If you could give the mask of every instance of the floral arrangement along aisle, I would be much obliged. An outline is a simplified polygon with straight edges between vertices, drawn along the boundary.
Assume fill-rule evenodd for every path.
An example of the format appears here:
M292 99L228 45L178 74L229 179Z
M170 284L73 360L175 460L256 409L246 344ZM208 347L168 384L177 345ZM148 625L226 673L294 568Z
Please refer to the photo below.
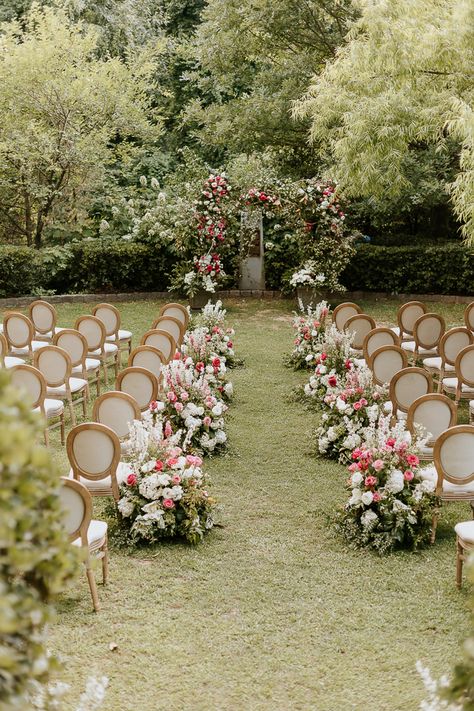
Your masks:
M131 453L128 458L133 470L121 487L118 508L122 518L121 525L130 543L153 543L165 538L181 537L195 545L213 525L213 509L216 501L209 495L207 489L209 479L202 469L202 459L198 456L184 453L179 445L180 433L172 434L168 423L163 429L161 419L149 417L146 422L135 422L131 428Z
M324 335L324 340L318 351L308 354L307 362L315 368L314 372L311 376L308 383L304 386L304 392L307 397L312 399L317 408L324 408L324 399L327 394L331 394L333 389L344 386L348 372L355 369L355 361L351 353L351 344L355 335L348 333L340 332L333 323L326 331Z
M347 486L351 494L338 519L338 529L351 546L371 548L382 554L388 553L397 548L416 549L429 542L432 516L439 503L435 493L435 485L420 478L419 461L420 448L425 442L420 438L411 439L410 433L406 431L404 422L399 422L391 429L388 417L381 416L378 421L366 429L364 443L352 452L352 462L348 468L350 475Z
M230 368L240 363L236 357L234 347L234 340L235 330L226 325L226 310L222 308L222 301L218 300L214 305L210 301L202 310L196 320L196 326L204 329L209 346L209 350L213 356L224 357L226 366Z
M322 301L313 308L309 305L305 309L300 301L300 313L295 313L293 320L293 327L295 331L294 346L293 350L287 358L285 362L287 366L297 369L314 367L316 357L320 352L326 334L327 320L330 315L329 305L326 301Z

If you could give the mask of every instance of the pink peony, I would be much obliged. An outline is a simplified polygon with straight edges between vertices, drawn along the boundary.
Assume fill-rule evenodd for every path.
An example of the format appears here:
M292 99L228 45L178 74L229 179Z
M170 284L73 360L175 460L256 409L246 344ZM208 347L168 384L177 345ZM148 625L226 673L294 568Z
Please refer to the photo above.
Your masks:
M227 346L230 350L233 346L233 343L234 342L230 341L227 344Z
M355 462L348 466L348 468L349 472L353 473L357 471L358 471L358 464Z
M335 375L333 375L328 378L328 384L332 387L336 387L337 383L337 379Z
M149 406L151 411L154 411L158 409L158 403L156 400L152 400Z
M189 395L186 391L182 391L181 394L181 399L184 403L185 402L189 399Z
M181 481L181 477L178 475L174 475L172 478L173 483L175 484L179 484Z
M417 466L419 463L419 459L416 455L410 454L409 453L406 457L406 459L407 463L411 466Z
M202 372L204 369L205 368L205 364L202 362L198 362L195 367L198 372Z
M388 438L386 442L386 446L390 448L392 448L395 446L396 440L393 438Z
M186 458L186 462L191 465L194 466L200 467L201 466L203 462L202 458L196 455L187 455Z
M129 486L133 486L136 485L137 481L137 476L133 473L132 473L128 475L127 479L127 483Z
M359 448L357 448L353 450L352 455L351 454L353 460L360 458L362 454L362 450Z
M323 352L320 356L321 361L324 362L327 358L327 354Z
M366 399L365 398L361 398L360 401L361 406L367 406L368 403Z
M174 508L175 505L173 500L171 499L164 499L163 502L163 507L166 509L170 509Z
M175 457L169 457L166 461L167 466L172 467L174 466L178 463L178 459Z
M384 462L380 459L376 459L372 464L373 468L378 472L382 470L384 467Z

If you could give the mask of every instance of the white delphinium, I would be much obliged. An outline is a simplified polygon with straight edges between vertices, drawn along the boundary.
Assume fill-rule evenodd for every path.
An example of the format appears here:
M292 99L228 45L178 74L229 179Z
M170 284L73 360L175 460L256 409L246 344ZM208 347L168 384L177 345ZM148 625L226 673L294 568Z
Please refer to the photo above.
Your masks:
M441 689L449 684L449 678L445 675L438 681L434 680L428 668L424 666L419 659L416 663L416 668L423 682L428 698L422 701L420 705L420 711L462 711L462 706L457 704L450 704L447 700L441 699L439 693Z

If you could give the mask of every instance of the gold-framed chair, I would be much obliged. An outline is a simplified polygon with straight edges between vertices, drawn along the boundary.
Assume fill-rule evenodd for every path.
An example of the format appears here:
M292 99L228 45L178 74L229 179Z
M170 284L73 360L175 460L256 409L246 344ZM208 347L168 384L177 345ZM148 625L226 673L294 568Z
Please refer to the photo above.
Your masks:
M89 389L87 379L72 377L72 362L68 353L57 345L46 344L34 353L33 362L34 366L40 370L45 379L47 388L46 397L67 401L72 425L76 424L74 405L82 404L83 416L86 418ZM79 396L73 401L74 394Z
M419 367L412 366L404 368L393 375L389 384L389 395L392 406L392 415L394 419L406 419L409 408L412 403L423 395L427 395L433 391L433 382L431 374L424 369Z
M32 410L41 414L46 422L46 426L44 430L44 437L45 445L49 447L49 430L59 427L60 429L61 442L64 446L65 435L64 408L63 400L46 397L46 381L42 373L36 367L26 364L20 364L12 367L10 371L13 385L24 390L31 401ZM48 424L50 420L54 420L58 417L58 422L50 425Z
M190 317L188 310L186 307L178 303L172 302L162 306L159 312L159 316L171 316L179 320L183 324L185 331L187 328L189 323Z
M368 364L373 376L374 383L381 386L389 383L394 375L399 371L407 367L408 363L408 358L406 352L399 346L386 345L378 348L371 354Z
M159 330L169 332L173 337L178 348L182 343L186 329L182 322L173 316L164 315L155 319L151 327L151 330Z
M423 359L423 367L427 369L438 381L437 391L441 392L443 379L448 373L455 377L455 363L458 353L465 347L474 343L474 335L470 330L465 327L455 327L445 332L441 338L439 345L439 356L435 356Z
M103 368L105 382L107 385L108 379L108 373L107 364L111 360L115 370L115 377L118 373L119 369L119 351L117 345L106 341L106 330L103 321L97 317L92 315L84 315L77 318L74 328L84 335L88 345L88 350L89 356L100 361Z
M26 315L18 312L9 312L4 315L3 326L3 333L7 340L8 344L8 355L23 357L31 359L35 350L44 346L44 341L34 340L35 329L33 323Z
M129 426L135 421L142 419L141 411L136 400L130 395L121 391L108 391L95 400L93 408L93 421L106 425L116 433L120 440L122 452L128 452L128 442L130 434Z
M70 355L72 366L72 375L75 377L80 377L88 381L89 386L95 384L98 397L100 394L100 369L101 361L96 358L88 358L88 344L86 339L83 334L74 329L62 329L53 337L53 344L62 348Z
M51 342L56 332L57 314L55 307L51 304L43 300L39 299L31 303L28 308L29 313L29 317L33 324L35 330L34 339L42 341Z
M439 343L446 329L445 320L441 315L434 313L425 313L416 320L413 327L413 340L402 342L401 347L411 354L414 362L421 358L438 356L439 352Z
M413 328L415 323L418 318L427 312L427 306L421 301L412 300L401 305L397 312L397 326L391 328L399 338L401 342L413 340Z
M474 301L468 304L465 308L463 318L464 316L464 322L467 329L474 333Z
M408 410L406 424L407 429L414 435L416 430L416 425L421 426L430 436L422 450L422 454L421 458L425 461L432 461L434 444L441 433L453 427L457 424L457 409L454 403L448 396L438 393L429 393L421 396L412 402Z
M116 379L116 390L127 393L135 399L141 412L148 410L150 403L157 400L159 391L159 381L155 374L146 368L137 366L132 366L126 368L120 372Z
M169 331L158 329L149 329L143 336L139 345L144 345L151 346L159 350L164 358L164 364L168 364L176 352L176 341Z
M127 352L129 357L132 350L132 332L121 328L121 315L118 309L110 303L99 303L92 309L92 314L102 320L105 326L106 332L106 342L114 343L119 349L119 357L121 360L121 352Z
M454 528L456 535L456 584L459 590L462 586L463 563L467 562L474 550L474 520L468 520L457 523Z
M448 395L453 395L457 406L461 399L470 399L474 397L474 343L462 349L458 354L455 361L455 377L446 377L441 380L441 390Z
M26 362L21 358L12 356L8 356L9 348L7 340L3 333L0 333L0 367L8 369L18 365L24 364Z
M346 322L349 318L358 314L362 313L362 308L355 303L351 302L345 302L340 304L333 310L332 317L332 321L333 323L339 331L343 331Z
M158 380L160 383L163 373L163 367L168 362L161 351L151 345L142 345L133 349L128 361L128 367L140 367L149 370Z
M353 335L351 350L352 355L362 355L364 341L369 332L374 330L376 326L375 320L370 316L364 313L360 313L348 318L344 326L344 331Z

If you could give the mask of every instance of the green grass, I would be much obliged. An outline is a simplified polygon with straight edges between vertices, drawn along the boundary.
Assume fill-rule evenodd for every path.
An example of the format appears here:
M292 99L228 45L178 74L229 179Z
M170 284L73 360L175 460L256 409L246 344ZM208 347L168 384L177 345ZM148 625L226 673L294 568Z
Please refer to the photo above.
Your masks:
M413 711L425 695L414 665L419 658L437 675L448 672L460 653L460 642L467 632L469 584L459 593L454 584L455 543L452 527L457 520L470 517L469 505L445 506L435 546L415 554L401 552L384 559L366 552L348 550L328 526L328 517L344 500L344 467L312 457L311 433L317 418L287 398L292 388L306 377L284 368L281 361L291 344L290 301L234 301L230 303L229 320L235 327L237 353L245 358L246 367L232 372L236 395L228 420L230 454L205 461L220 503L220 527L195 549L182 544L168 544L130 554L112 549L109 584L98 588L103 610L94 615L84 575L59 602L57 623L51 628L50 647L66 658L65 680L71 683L77 696L89 673L106 674L111 680L104 709L127 711L236 710ZM120 304L124 327L142 334L158 311L158 303ZM380 321L393 321L397 304L363 303L364 308ZM88 304L58 306L60 325L69 325ZM463 307L432 304L433 311L442 311L450 323L459 322ZM55 455L63 471L67 471L64 451L56 444Z

